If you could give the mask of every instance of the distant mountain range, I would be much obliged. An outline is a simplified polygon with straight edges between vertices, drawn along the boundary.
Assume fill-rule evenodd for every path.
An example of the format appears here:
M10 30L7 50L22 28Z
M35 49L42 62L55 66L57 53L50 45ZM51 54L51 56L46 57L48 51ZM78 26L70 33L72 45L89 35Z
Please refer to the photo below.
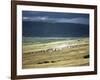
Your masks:
M47 22L37 22L33 21L35 22L29 21L23 21L22 24L23 28L22 26L23 30L22 28L23 32L22 35L25 37L88 37L89 35L89 25L83 24L68 23L55 23L51 22L53 23Z

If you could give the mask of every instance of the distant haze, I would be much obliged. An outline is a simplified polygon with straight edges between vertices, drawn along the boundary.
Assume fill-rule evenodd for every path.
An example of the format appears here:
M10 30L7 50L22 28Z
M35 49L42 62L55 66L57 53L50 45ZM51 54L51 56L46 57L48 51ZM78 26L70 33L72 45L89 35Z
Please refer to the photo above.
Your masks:
M85 14L73 13L68 13L48 12L32 11L23 11L22 14L22 26L23 30L22 28L23 32L22 35L25 37L88 37L89 35L89 14Z

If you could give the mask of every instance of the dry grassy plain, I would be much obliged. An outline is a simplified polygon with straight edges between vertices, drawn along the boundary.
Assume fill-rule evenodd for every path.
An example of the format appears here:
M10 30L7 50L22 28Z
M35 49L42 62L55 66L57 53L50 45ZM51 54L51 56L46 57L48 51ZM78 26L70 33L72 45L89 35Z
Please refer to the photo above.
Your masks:
M23 45L22 63L22 67L23 69L34 68L40 68L55 67L63 67L72 66L70 67L75 66L88 66L89 64L89 42L88 38L80 38L82 39L71 40L55 42L39 44L33 45L35 44L27 45Z

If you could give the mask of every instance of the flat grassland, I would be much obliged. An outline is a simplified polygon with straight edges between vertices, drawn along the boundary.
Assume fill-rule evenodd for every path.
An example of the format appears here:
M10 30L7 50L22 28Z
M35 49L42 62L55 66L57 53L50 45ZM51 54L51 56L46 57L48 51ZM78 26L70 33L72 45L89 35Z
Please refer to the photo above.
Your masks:
M23 48L22 61L22 67L23 69L36 68L40 68L55 67L70 67L74 66L72 67L77 66L89 66L89 38L77 38L79 39L75 38L77 39L65 40L56 41L44 43L33 43L26 45L27 44L23 44Z

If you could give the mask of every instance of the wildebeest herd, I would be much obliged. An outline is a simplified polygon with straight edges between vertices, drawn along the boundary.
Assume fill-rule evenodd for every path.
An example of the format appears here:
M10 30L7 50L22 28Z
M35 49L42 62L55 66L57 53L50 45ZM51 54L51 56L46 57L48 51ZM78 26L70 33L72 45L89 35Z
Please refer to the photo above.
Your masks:
M69 45L71 46L67 45L61 45L57 47L47 49L43 50L40 50L32 52L27 52L30 53L34 53L32 54L37 53L48 53L58 51L60 51L66 48L78 48L83 46L87 46L89 44L81 44L79 45Z

